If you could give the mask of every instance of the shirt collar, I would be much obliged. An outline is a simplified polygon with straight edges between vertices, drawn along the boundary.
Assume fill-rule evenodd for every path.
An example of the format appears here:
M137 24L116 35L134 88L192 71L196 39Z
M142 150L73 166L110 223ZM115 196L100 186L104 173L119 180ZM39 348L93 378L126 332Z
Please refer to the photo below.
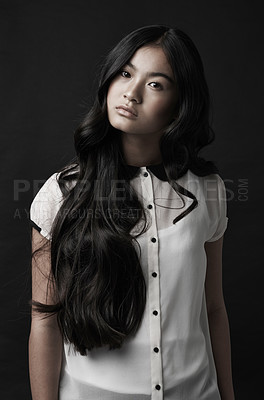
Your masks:
M146 169L150 171L159 179L163 181L168 181L167 177L163 163L159 163L161 164L150 165L146 166ZM127 165L127 167L131 172L135 174L139 173L139 171L141 167L129 165Z

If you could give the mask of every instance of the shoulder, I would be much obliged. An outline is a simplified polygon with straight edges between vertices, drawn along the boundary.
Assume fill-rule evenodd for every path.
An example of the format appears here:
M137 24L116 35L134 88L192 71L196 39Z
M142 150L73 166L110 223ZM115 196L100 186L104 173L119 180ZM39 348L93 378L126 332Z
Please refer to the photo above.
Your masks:
M178 179L178 183L183 186L194 194L199 198L205 200L209 198L215 197L218 195L219 191L223 191L225 187L224 182L219 174L213 173L215 174L211 174L204 176L199 176L197 175L189 169L182 177Z
M63 193L61 188L62 186L59 181L62 179L62 171L56 171L49 176L33 198L33 199L30 205L30 219L40 228L44 226L46 231L48 231L47 227L49 227L52 221L59 210L66 196L67 190ZM74 186L77 181L73 179L69 180L64 180L65 187L70 190Z
M31 223L41 231L41 234L47 238L47 239L51 239L51 230L52 224L63 203L65 199L65 193L67 193L67 189L63 194L61 187L60 182L59 182L62 176L62 171L58 171L50 175L39 190L35 196L30 206L30 210L29 214ZM77 181L73 179L69 180L64 180L64 184L70 189Z
M220 175L216 173L203 176L198 176L190 170L188 170L185 175L180 178L178 183L191 192L195 196L198 201L198 206L195 210L196 214L201 220L206 233L205 241L214 241L220 238L223 234L227 227L228 217L227 218L226 190L224 181Z
M63 200L63 196L59 186L58 179L59 174L60 173L56 172L51 175L48 178L41 187L33 198L33 199L30 205L30 218L37 226L42 227L43 224L52 217L59 208Z
M190 189L194 191L197 195L205 200L211 200L216 199L222 196L223 198L225 191L225 185L224 181L220 175L216 173L211 174L204 176L199 176L194 173L190 170L185 175L185 181L188 185Z
M39 190L36 196L40 197L41 196L48 195L56 197L61 195L61 193L59 189L59 184L58 180L60 176L60 172L56 172L54 173L48 177L42 186Z
M38 201L45 200L48 198L51 200L61 200L64 196L61 187L61 182L64 181L66 188L70 189L76 184L77 180L73 178L74 179L69 179L69 176L74 174L74 173L78 172L78 168L69 173L65 173L66 171L61 170L53 173L49 176L41 187L36 194L33 201L37 200Z

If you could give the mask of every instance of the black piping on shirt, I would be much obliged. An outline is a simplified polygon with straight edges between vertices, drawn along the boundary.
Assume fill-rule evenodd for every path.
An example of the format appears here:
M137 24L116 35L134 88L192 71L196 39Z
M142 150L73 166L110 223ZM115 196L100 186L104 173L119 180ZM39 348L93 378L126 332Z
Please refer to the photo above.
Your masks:
M41 229L35 222L30 219L29 222L30 225L40 232L41 230Z

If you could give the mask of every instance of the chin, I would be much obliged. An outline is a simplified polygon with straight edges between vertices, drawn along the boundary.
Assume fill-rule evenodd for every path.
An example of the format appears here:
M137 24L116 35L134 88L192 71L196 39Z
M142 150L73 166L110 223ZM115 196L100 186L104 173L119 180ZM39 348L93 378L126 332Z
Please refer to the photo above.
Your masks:
M128 126L132 124L130 124L129 121L122 121L122 122L114 120L109 120L111 126L118 130L128 133L132 133L132 131L131 127Z

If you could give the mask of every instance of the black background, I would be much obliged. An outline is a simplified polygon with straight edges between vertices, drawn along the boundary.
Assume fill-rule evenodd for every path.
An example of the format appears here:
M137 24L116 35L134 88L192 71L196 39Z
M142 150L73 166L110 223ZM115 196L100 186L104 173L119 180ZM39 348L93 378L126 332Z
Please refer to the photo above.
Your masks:
M30 297L30 230L28 222L28 212L33 197L47 178L74 156L73 133L81 117L91 102L95 76L104 56L124 35L141 26L160 23L179 27L192 37L202 57L213 103L213 125L217 140L202 153L217 163L226 186L229 223L225 236L223 255L223 275L224 293L231 331L233 376L237 400L262 399L263 373L263 326L262 269L263 265L261 213L263 198L261 194L263 171L261 163L262 150L263 86L263 23L261 1L156 1L118 1L92 2L83 0L45 1L0 1L1 79L0 105L1 119L1 235L0 239L1 253L0 286L1 324L0 397L4 400L30 399L27 359L27 347L30 319L27 303Z

